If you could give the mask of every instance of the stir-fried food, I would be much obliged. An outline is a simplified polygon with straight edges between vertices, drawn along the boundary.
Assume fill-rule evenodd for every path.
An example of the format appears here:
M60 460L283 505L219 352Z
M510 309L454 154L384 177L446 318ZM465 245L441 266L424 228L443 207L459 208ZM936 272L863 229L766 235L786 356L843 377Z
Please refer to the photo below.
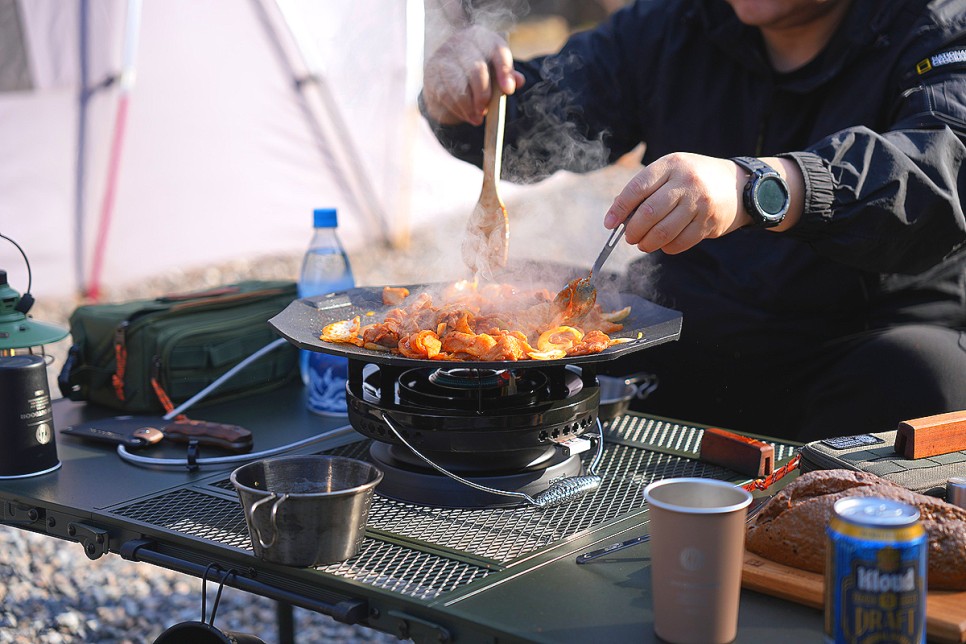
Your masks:
M629 313L629 308L604 313L597 303L576 317L568 317L553 304L554 295L546 289L524 290L508 284L489 284L478 287L475 283L463 281L452 284L435 297L426 291L410 298L408 290L395 287L385 287L382 300L390 305L402 305L387 312L381 321L364 324L362 315L326 325L320 337L323 341L349 344L374 350L390 351L414 359L492 361L547 360L598 353L616 343L630 341L626 338L611 338L610 335L623 329L621 322Z
M410 291L404 287L390 287L388 286L383 288L383 304L397 306L400 304L410 295Z

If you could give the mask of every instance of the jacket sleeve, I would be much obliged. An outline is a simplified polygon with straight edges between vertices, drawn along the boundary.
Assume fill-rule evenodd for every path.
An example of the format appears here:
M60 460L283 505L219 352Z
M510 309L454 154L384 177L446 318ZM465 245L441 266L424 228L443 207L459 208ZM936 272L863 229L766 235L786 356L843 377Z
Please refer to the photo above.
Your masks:
M907 83L898 97L893 124L881 134L866 127L854 127L832 134L803 151L786 154L800 165L805 179L805 209L801 221L786 234L809 242L817 252L840 263L871 272L912 274L922 272L959 252L966 243L966 220L963 209L966 181L966 63L920 75L915 83ZM966 54L966 40L957 47L945 47L934 55L950 50Z

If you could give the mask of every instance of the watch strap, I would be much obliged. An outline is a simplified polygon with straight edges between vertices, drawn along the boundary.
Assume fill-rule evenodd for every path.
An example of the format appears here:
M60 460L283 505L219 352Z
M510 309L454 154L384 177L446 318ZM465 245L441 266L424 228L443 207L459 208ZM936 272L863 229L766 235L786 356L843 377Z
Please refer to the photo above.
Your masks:
M755 157L740 156L730 159L735 163L750 172L751 175L747 181L742 194L744 208L750 216L757 227L768 228L774 227L780 224L784 218L785 210L779 213L767 213L760 209L755 196L755 192L762 179L767 177L771 181L775 181L782 185L785 192L785 209L787 209L788 188L780 174L770 166Z
M740 156L730 159L735 163L744 168L753 174L765 175L766 174L773 174L777 175L780 174L770 166L755 157Z

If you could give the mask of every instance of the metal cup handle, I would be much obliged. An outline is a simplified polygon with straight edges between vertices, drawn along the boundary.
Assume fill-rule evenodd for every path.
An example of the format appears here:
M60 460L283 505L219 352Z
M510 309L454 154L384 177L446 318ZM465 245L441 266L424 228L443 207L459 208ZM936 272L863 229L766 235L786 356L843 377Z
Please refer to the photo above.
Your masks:
M246 513L250 526L262 548L270 548L276 543L278 535L277 518L278 507L289 498L288 494L277 495L274 493L252 504L250 508L246 508ZM272 535L271 540L267 542L263 539L262 534L255 522L254 517L256 509L263 504L274 499L275 502L272 505L270 513L270 522L272 530Z

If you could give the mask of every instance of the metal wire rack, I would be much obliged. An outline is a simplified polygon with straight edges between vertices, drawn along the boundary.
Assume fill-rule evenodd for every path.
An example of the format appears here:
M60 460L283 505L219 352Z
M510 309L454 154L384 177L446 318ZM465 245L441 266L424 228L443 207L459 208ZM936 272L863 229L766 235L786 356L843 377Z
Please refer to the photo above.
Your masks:
M740 482L746 480L731 471L696 459L703 429L663 420L628 414L605 425L607 444L597 472L604 478L599 489L568 504L542 510L534 507L469 509L430 507L375 496L367 525L367 535L358 554L347 561L320 567L318 571L419 599L433 599L515 565L562 540L572 538L645 506L642 490L652 480L681 476L715 478ZM244 514L227 476L202 484L170 491L116 508L111 512L135 522L251 553L252 549ZM324 453L368 459L370 441L362 440ZM794 446L775 443L777 463L793 455Z

